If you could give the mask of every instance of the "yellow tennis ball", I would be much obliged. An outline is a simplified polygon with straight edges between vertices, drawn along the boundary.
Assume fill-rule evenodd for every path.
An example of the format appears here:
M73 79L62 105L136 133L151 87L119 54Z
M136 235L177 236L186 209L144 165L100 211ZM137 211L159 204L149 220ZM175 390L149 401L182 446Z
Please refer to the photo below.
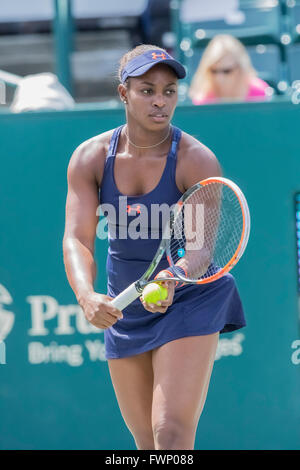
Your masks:
M168 296L168 289L160 285L159 284L161 295L161 300L166 300Z
M156 283L151 283L146 286L143 291L143 300L148 303L151 304L155 304L161 300L165 300L168 296L168 290L162 286Z

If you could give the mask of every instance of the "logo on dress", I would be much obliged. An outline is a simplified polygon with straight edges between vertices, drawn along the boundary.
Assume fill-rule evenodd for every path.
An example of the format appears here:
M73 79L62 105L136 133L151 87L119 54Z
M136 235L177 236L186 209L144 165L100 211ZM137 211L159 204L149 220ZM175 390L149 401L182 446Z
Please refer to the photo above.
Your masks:
M132 205L127 205L127 210L126 210L128 215L133 215L133 216L141 213L141 206L139 204L136 204Z

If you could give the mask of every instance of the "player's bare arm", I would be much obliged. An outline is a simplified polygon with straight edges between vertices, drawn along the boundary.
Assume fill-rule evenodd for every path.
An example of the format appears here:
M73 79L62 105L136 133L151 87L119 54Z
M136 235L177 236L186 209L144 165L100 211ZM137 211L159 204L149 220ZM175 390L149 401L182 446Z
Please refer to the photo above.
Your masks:
M94 258L94 247L97 222L98 222L97 209L99 204L98 195L98 190L104 167L106 146L104 139L94 138L81 144L75 151L70 160L67 173L68 183L68 190L66 204L65 231L63 241L63 249L64 261L67 277L78 301L81 306L88 321L99 328L108 328L123 315L110 304L110 297L94 292L94 284L96 273L96 264Z

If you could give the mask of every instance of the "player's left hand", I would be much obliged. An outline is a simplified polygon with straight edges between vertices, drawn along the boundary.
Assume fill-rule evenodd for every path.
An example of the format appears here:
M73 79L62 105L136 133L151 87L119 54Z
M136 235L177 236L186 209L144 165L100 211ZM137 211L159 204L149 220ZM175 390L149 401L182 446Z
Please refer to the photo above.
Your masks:
M172 306L175 289L176 282L168 280L169 281L161 281L160 284L168 290L168 295L167 299L159 301L158 303L154 304L150 304L144 301L142 296L141 295L140 300L146 310L151 312L154 313L165 313L171 304ZM170 274L164 271L160 271L156 278L162 278L166 277L166 278L170 277Z

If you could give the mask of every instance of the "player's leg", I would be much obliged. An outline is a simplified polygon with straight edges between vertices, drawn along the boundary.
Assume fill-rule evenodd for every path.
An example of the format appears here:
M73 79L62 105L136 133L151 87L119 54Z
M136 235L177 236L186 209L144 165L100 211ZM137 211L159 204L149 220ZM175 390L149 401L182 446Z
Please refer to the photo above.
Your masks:
M187 337L175 340L167 343L153 351L153 361L154 383L152 411L152 420L155 448L168 450L173 449L193 449L198 422L205 402L218 342L219 332L210 335Z
M155 449L154 444L151 419L153 384L152 355L152 351L126 358L108 360L109 370L121 413L126 424L133 436L138 449Z

